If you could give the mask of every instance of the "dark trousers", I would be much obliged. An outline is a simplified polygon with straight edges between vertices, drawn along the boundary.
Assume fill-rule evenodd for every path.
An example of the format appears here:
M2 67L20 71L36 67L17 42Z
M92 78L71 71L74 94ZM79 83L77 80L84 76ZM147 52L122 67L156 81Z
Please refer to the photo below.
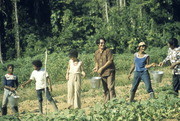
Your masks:
M141 81L142 79L145 84L146 88L146 89L148 93L153 92L152 86L151 85L150 76L148 71L135 71L134 73L134 77L132 85L131 92L136 92L137 88L138 88L139 84Z
M113 72L108 76L102 77L102 83L104 91L104 97L105 99L104 98L105 103L109 100L115 97L116 97L115 90L115 72Z
M173 90L178 93L178 90L180 90L180 75L173 75L172 79L173 78L172 86L173 84Z
M43 101L43 97L42 96L43 92L45 92L45 89L39 89L41 90L36 90L37 94L38 101L41 102ZM53 99L50 93L49 88L46 88L46 99L47 97L48 101L52 102L50 101L53 101Z

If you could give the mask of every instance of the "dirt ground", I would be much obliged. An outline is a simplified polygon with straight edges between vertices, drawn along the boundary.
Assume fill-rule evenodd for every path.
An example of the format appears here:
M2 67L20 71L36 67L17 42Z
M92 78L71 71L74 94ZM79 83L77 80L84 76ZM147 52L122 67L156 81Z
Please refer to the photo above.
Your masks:
M102 88L98 89L90 89L88 92L84 92L83 91L81 100L82 104L82 109L84 109L87 114L88 114L90 110L89 109L95 105L97 103L103 103L103 97ZM24 101L19 103L19 111L20 115L22 115L26 113L39 113L38 106L38 101L36 100L26 100ZM132 85L128 85L124 86L117 86L116 88L116 92L117 98L123 98L129 101L129 93L131 86ZM67 109L68 106L67 101L67 94L66 94L58 96L52 98L54 98L57 105L60 111L61 110ZM136 100L138 101L143 100L149 99L149 94L147 94L145 89L141 87L144 87L144 83L140 83L139 88L137 91L135 99ZM53 112L53 109L49 102L44 98L43 105L43 112ZM55 91L61 87L65 85L54 85L53 87L54 91ZM160 83L157 85L162 86L165 84L167 84L171 86L170 82L166 82L168 83ZM11 109L8 106L8 115L11 115L12 113Z

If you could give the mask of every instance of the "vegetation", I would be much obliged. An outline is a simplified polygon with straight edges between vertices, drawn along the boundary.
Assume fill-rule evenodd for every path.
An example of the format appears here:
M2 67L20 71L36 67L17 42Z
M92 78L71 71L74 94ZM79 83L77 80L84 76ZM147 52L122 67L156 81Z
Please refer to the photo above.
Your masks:
M108 45L115 53L134 52L138 42L145 41L151 47L158 47L162 48L166 44L166 40L172 37L180 38L179 34L180 24L179 10L180 0L84 0L36 0L1 0L0 5L0 43L2 47L1 52L3 60L14 59L20 54L21 57L31 57L44 52L46 47L51 53L66 52L73 48L77 49L82 53L91 53L95 51L95 40L100 37L105 37L108 41ZM15 7L15 3L17 3L17 7Z

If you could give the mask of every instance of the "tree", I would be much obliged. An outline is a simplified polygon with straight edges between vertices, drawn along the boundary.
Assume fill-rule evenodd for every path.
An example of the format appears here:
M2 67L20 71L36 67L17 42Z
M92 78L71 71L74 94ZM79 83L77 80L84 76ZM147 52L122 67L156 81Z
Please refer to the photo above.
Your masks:
M20 56L20 44L19 31L19 26L18 17L17 4L18 1L17 0L13 0L14 4L14 13L15 19L14 23L15 37L15 42L16 50L17 58L21 57Z

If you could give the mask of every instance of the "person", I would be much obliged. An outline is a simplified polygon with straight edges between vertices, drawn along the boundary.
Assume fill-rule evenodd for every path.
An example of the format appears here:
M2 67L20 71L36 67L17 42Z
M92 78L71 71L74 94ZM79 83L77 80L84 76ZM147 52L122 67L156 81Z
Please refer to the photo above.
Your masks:
M35 80L36 81L36 85L35 83L36 87L37 96L39 103L39 110L42 115L43 113L43 109L42 105L43 99L42 95L44 91L46 93L46 97L49 102L50 102L53 107L55 111L58 111L58 108L55 102L50 93L51 90L52 92L52 87L50 79L48 74L45 70L45 69L40 68L42 67L42 63L41 60L34 60L32 63L34 70L31 74L30 79L20 86L22 86L24 88L26 85L27 84L31 82L33 81L31 80ZM48 88L48 84L49 83L49 86ZM47 84L46 81L47 79L47 83L48 82ZM50 87L50 92L49 90Z
M8 72L3 78L4 92L2 104L2 115L6 115L7 113L7 104L10 103L12 110L15 114L18 114L18 104L17 99L15 99L16 94L16 90L17 90L19 84L18 82L18 78L17 76L13 74L14 69L14 65L13 64L9 64L8 66L7 64L7 70Z
M68 85L68 107L69 109L74 107L75 109L77 108L81 108L81 84L82 76L85 77L85 73L83 69L83 62L78 59L78 52L75 50L71 50L69 54L70 61L69 59L69 61L67 70L66 75L66 80L68 80L67 87Z
M96 44L98 45L98 50L95 51L95 66L93 70L93 71L98 73L101 78L103 87L104 95L104 103L105 103L111 99L116 97L115 88L115 66L113 60L113 55L111 51L111 50L106 47L106 40L103 38L101 38L96 40Z
M168 43L169 48L167 57L161 62L160 61L159 65L162 66L165 64L169 61L170 61L171 65L170 69L173 69L172 74L172 83L174 92L178 95L179 92L178 92L180 89L180 48L178 44L178 40L175 38L173 38L169 40Z
M141 80L143 80L145 84L147 91L150 95L150 98L155 98L150 79L150 74L149 76L148 68L153 67L154 67L157 65L154 63L149 64L150 60L149 54L145 53L145 51L147 47L148 46L144 43L146 42L140 42L138 45L138 53L137 51L134 55L134 61L132 65L129 73L128 78L130 80L131 75L134 70L134 77L131 90L130 93L130 102L134 101L135 94L139 84Z

